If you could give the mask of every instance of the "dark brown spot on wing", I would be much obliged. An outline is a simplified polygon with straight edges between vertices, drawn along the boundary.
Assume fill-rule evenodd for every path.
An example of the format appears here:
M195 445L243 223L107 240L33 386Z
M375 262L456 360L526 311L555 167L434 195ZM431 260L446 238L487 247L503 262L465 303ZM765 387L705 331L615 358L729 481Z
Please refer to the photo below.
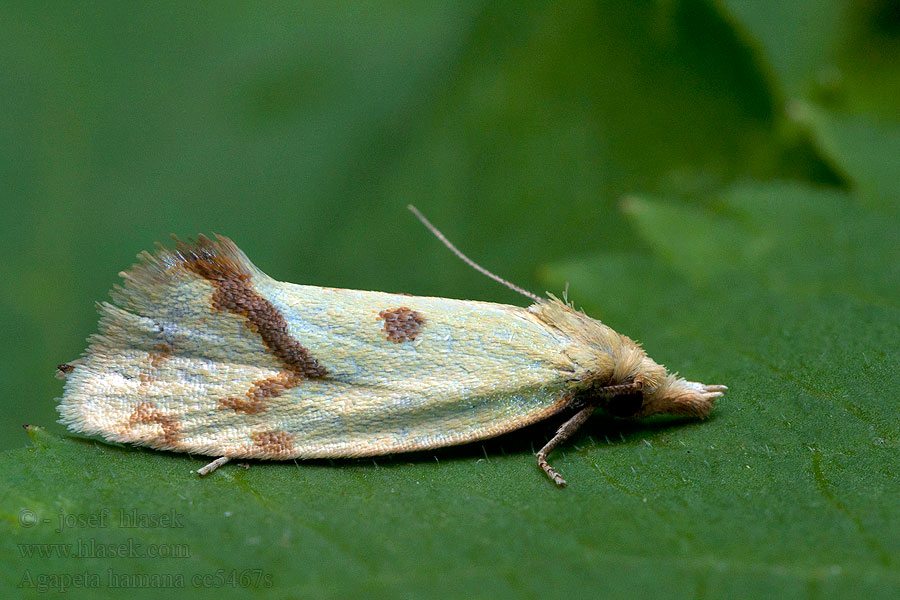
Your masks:
M57 369L63 374L67 375L73 372L75 368L74 365L66 363L67 364L61 364L57 365Z
M262 453L266 456L276 457L289 455L293 447L293 436L287 432L271 431L256 433L252 437L255 444Z
M159 411L151 402L141 402L136 406L131 415L129 421L130 425L139 424L159 424L162 430L162 441L167 445L173 446L176 442L179 427L179 423L175 420Z
M255 414L261 412L265 407L265 400L279 396L287 390L297 386L303 379L292 372L285 370L270 378L255 382L245 395L241 397L229 397L220 401L223 408L230 408L238 412L243 412L249 414Z
M414 340L421 331L426 321L424 317L416 311L405 307L393 308L395 309L382 310L379 314L377 318L384 321L384 331L388 340L398 343Z
M176 254L185 267L212 283L215 288L211 303L214 310L223 310L243 316L258 333L266 347L283 363L286 368L297 376L306 379L327 377L327 371L303 346L288 333L288 324L284 317L273 304L253 290L250 273L232 257L219 251L217 245L202 235L195 246L179 241Z

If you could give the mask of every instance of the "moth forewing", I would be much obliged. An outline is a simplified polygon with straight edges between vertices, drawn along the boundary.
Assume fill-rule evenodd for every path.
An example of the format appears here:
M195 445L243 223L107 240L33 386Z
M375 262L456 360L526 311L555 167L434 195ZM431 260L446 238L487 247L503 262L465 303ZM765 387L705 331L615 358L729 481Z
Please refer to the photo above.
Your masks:
M74 430L109 440L218 457L201 475L232 458L292 458L355 457L434 448L493 437L569 410L575 413L538 456L539 464L560 486L566 483L547 463L546 454L579 426L595 407L617 395L642 394L636 416L665 412L704 416L725 387L689 383L668 374L629 339L553 297L525 308L493 303L305 286L275 281L256 268L230 239L200 237L197 242L176 242L175 249L158 248L155 254L144 253L112 294L114 304L101 304L99 329L82 358L59 367L67 382L59 408L62 422Z

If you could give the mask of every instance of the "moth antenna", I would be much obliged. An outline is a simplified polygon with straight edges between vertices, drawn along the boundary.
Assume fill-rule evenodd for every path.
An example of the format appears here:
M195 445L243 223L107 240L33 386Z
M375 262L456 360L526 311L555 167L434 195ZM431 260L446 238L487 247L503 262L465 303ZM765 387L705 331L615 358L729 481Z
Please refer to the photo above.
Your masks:
M490 278L500 283L508 288L525 296L536 302L543 302L543 299L532 293L494 274L478 264L464 254L458 249L433 225L427 220L417 208L410 204L408 208L422 223L427 229L458 257L471 267Z

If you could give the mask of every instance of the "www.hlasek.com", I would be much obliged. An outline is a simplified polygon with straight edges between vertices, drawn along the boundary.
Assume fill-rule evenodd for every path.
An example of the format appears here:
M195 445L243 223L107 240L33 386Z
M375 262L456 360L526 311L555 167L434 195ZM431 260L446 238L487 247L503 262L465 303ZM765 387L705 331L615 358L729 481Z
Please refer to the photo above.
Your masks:
M120 542L99 542L93 538L79 538L73 543L17 543L19 553L22 558L190 558L191 552L189 544L183 543L171 543L145 544L130 537Z

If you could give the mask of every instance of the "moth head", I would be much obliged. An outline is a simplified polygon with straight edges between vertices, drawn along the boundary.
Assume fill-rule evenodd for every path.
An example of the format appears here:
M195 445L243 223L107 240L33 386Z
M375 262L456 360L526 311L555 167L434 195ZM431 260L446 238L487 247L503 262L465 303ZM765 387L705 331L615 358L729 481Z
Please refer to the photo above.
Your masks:
M681 415L704 418L708 416L714 405L715 400L723 396L726 386L718 385L707 385L697 382L687 381L674 375L668 375L656 386L645 386L640 393L641 397L641 404L630 416L638 418L661 414Z

